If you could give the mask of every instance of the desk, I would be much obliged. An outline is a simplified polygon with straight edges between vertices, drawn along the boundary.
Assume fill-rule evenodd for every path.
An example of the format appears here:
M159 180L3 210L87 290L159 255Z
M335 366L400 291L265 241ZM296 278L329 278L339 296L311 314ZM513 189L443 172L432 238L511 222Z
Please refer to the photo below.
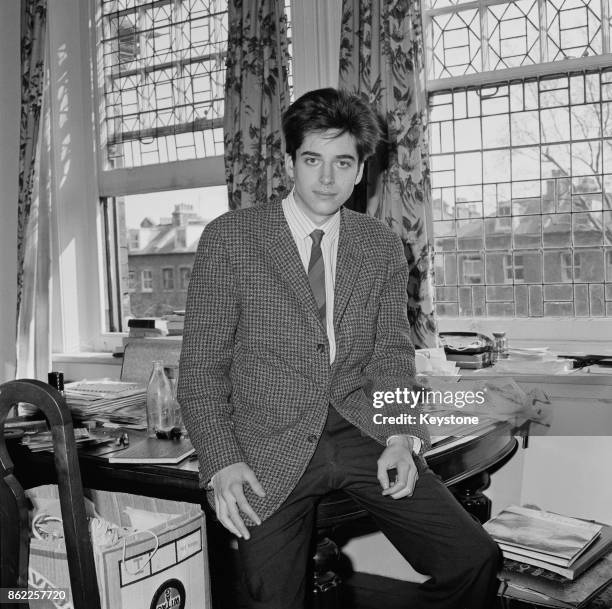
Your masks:
M78 452L83 487L119 492L126 492L148 496L200 504L204 495L198 484L198 461L185 461L177 465L111 464L103 457L90 456L86 450ZM467 439L458 444L450 443L447 448L428 458L429 465L448 486L459 486L471 492L486 486L489 474L511 458L517 448L517 442L513 435L513 428L507 423L498 423L480 436ZM51 453L32 453L27 448L14 444L10 450L18 478L25 488L55 482L55 472ZM336 511L334 503L329 502L330 517Z
M429 465L455 493L458 498L469 509L470 504L477 504L481 509L483 501L491 503L479 492L488 485L489 474L509 460L517 450L518 444L510 424L500 422L476 437L462 439L457 443L451 443L428 458ZM79 455L81 474L84 487L117 492L125 492L200 504L204 498L198 483L198 461L185 461L177 465L110 464L102 457L93 457L83 450ZM215 607L227 608L236 606L228 595L234 594L232 587L236 583L231 580L232 567L225 569L232 561L227 549L227 533L218 526L209 529L209 546L215 549L215 560L210 562ZM25 488L55 482L55 472L51 453L34 453L13 442L10 451L18 477ZM366 514L343 492L336 492L325 498L319 505L317 524L319 529L333 526L357 519Z

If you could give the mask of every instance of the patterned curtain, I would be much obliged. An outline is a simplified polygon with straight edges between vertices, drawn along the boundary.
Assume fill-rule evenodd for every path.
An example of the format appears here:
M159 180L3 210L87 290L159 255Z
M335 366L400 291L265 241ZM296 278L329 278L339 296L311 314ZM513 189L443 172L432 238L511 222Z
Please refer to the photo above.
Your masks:
M49 220L50 198L50 149L48 95L46 88L48 77L45 68L47 0L22 0L21 27L21 108L19 164L17 287L17 377L34 377L45 379L49 368L50 352L50 318L49 295L50 269L50 224Z
M364 200L362 207L370 214L386 222L402 238L411 272L408 289L409 301L409 314L415 345L419 347L433 347L438 345L436 324L434 316L432 210L428 157L426 100L424 90L423 41L419 0L343 0L342 26L340 52L340 86L358 92L376 107L385 126L386 144L367 164L366 185L360 190Z
M286 17L283 0L230 0L228 8L228 49L225 94L225 115L224 126L225 164L230 210L264 203L271 199L284 197L287 192L281 131L281 116L289 104L288 68L289 60Z

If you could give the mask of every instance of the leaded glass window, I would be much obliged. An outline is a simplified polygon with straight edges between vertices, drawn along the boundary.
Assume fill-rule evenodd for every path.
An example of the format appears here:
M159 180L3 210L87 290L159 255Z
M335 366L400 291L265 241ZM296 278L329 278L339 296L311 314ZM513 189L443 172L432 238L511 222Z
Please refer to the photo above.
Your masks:
M432 2L423 15L430 45L428 59L430 157L434 223L437 308L439 315L529 317L549 316L612 317L612 63L608 54L610 24L607 0L518 0L514 2ZM560 59L573 70L563 70Z

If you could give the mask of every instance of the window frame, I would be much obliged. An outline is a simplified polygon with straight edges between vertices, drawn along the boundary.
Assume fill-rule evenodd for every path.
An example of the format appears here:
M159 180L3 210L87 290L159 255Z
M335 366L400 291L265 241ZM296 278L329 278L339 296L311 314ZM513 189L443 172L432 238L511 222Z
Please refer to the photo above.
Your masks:
M175 268L170 266L165 266L161 267L162 275L162 290L166 292L175 292Z
M187 291L191 276L191 271L192 271L191 267L185 266L180 266L178 270L179 272L179 285L178 290L183 291ZM185 271L187 271L187 276L185 280Z
M49 43L52 59L50 63L52 99L70 99L70 105L52 104L52 140L60 154L53 155L54 174L62 177L53 185L55 201L52 276L53 294L52 347L53 353L73 353L99 351L112 351L120 347L126 332L109 332L105 330L108 314L105 293L104 220L100 202L108 198L168 190L176 190L225 185L224 156L179 161L133 168L104 169L104 139L100 123L103 99L98 87L101 48L96 43L96 25L99 21L100 11L98 0L55 0L49 3ZM123 286L128 293L130 286Z
M607 341L602 338L602 334L609 336L612 331L612 317L571 317L573 324L567 324L569 317L487 317L465 316L447 317L437 316L439 331L481 331L490 333L501 329L506 331L511 341L515 340L520 345L530 346L543 344L555 347L566 345L570 348L593 350L596 345L607 346ZM603 49L608 50L607 54L554 61L524 66L493 70L430 80L430 62L432 44L429 27L431 14L445 12L441 8L430 13L424 1L421 5L421 14L424 37L424 95L460 88L485 86L489 84L564 73L593 70L612 66L612 50L609 37L610 30L605 25L611 15L601 15L604 40ZM468 5L482 9L485 5L507 3L502 0L479 0ZM520 248L512 248L510 255L514 256ZM604 281L612 287L612 277ZM465 8L468 4L460 4L457 8ZM604 257L611 251L604 248ZM463 253L457 250L456 255ZM505 217L498 214L497 218Z
M152 269L141 269L140 274L140 281L141 293L153 293L154 276Z
M96 147L96 168L99 200L112 197L116 198L162 191L172 191L224 185L226 183L224 159L221 155L125 168L108 168L106 160L106 131L103 126L104 108L104 74L102 69L103 53L102 45L96 44L101 14L100 0L88 0L89 7L95 17L89 32L93 52L91 56L92 86L91 92L94 102L94 141L98 143ZM110 332L102 330L103 341L118 345L126 332ZM176 276L173 289L165 289L162 269L161 288L163 292L174 292L176 285ZM153 289L145 290L141 281L142 292L151 293ZM120 277L112 277L114 282L120 281Z

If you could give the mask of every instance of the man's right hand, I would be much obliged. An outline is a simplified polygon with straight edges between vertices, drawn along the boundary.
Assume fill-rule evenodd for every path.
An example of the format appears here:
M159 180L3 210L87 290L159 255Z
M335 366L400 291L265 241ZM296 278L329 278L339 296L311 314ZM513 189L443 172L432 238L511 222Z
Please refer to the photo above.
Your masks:
M241 516L240 511L258 525L261 524L261 520L248 503L243 491L243 484L248 483L253 491L260 497L265 497L265 491L252 470L245 462L238 462L224 468L215 473L212 480L217 518L229 531L238 536L248 540L251 536Z

